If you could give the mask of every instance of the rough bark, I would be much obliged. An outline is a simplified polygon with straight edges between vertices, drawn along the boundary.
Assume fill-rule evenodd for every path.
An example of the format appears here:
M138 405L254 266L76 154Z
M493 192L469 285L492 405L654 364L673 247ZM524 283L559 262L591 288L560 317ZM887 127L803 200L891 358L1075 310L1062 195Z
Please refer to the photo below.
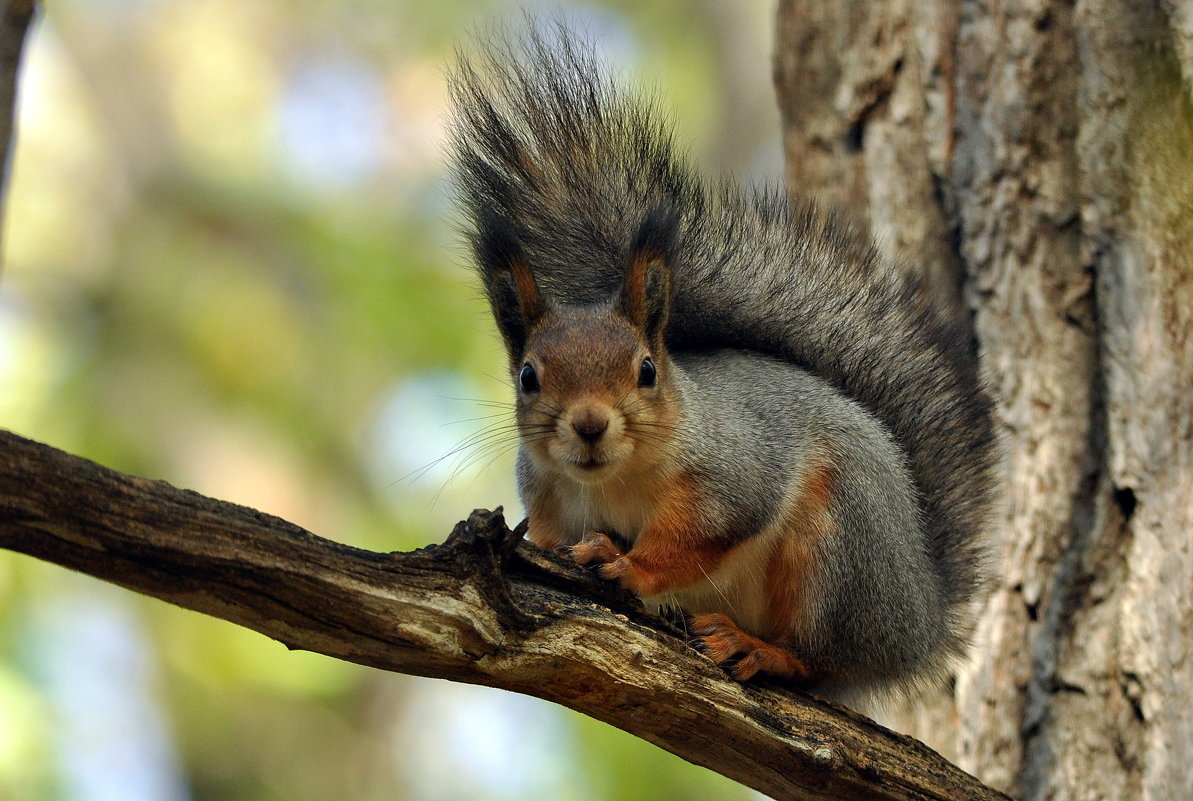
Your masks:
M391 555L364 551L322 539L276 517L105 468L0 430L0 545L253 629L287 645L387 670L505 688L558 702L612 724L779 799L1003 799L917 741L896 734L846 710L781 688L740 685L684 643L682 632L645 613L634 598L589 575L586 571L524 541L520 530L509 531L499 513L476 512L440 546Z
M881 3L784 0L780 9L776 69L791 187L842 201L972 317L975 335L996 395L1005 443L1005 506L996 530L997 581L983 612L973 661L959 673L956 696L903 714L899 726L919 734L991 784L1027 799L1183 798L1193 786L1193 720L1183 713L1193 671L1188 652L1193 636L1193 525L1193 68L1193 8L1185 2L1098 0L1073 4L1026 0L991 5L945 0Z

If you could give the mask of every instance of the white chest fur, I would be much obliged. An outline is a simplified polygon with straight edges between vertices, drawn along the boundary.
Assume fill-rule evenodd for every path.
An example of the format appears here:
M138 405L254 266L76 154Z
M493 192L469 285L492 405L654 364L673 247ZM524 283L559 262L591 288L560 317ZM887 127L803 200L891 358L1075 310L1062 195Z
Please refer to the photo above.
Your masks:
M632 543L649 523L657 508L657 496L653 490L653 482L633 481L620 481L615 478L599 484L573 484L560 494L560 516L566 545L578 541L588 530L615 534Z

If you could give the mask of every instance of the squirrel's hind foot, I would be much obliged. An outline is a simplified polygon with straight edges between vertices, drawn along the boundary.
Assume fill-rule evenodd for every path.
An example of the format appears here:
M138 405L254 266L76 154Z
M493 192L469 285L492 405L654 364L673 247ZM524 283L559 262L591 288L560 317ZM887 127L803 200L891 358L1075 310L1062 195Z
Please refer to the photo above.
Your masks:
M804 684L811 683L815 678L814 672L801 660L789 651L744 632L727 615L717 613L691 615L688 629L696 636L693 645L717 664L726 668L738 681L746 681L761 672L777 678L789 679Z

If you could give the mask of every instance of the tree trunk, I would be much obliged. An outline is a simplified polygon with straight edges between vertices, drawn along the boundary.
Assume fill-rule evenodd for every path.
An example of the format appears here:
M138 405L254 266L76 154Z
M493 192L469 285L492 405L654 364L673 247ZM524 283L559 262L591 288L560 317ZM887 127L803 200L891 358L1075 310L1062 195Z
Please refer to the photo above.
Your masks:
M3 222L3 200L6 193L12 141L15 129L14 120L17 80L26 33L32 20L35 10L33 0L3 0L0 10L0 223Z
M1096 0L1076 4L1021 0L993 5L957 2L785 0L780 4L776 68L790 187L843 205L899 257L928 275L944 303L971 317L976 341L997 402L1005 453L1005 503L994 530L996 581L983 609L973 659L958 671L955 694L902 711L893 723L926 740L992 785L1025 799L1171 799L1187 797L1193 785L1193 719L1185 713L1193 676L1193 548L1193 44L1193 5L1159 1Z

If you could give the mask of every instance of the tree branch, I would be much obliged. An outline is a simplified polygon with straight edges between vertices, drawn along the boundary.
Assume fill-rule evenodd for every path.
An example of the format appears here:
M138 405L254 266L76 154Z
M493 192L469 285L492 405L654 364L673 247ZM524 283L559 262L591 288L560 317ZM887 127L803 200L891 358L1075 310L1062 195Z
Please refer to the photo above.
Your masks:
M328 541L273 516L116 471L0 430L0 545L253 629L289 646L387 670L504 688L554 701L609 723L779 799L1005 799L913 739L895 734L856 714L782 688L739 685L685 644L681 632L645 612L633 597L594 578L584 570L524 541L520 530L510 531L499 512L476 511L441 544L406 553L377 554Z

